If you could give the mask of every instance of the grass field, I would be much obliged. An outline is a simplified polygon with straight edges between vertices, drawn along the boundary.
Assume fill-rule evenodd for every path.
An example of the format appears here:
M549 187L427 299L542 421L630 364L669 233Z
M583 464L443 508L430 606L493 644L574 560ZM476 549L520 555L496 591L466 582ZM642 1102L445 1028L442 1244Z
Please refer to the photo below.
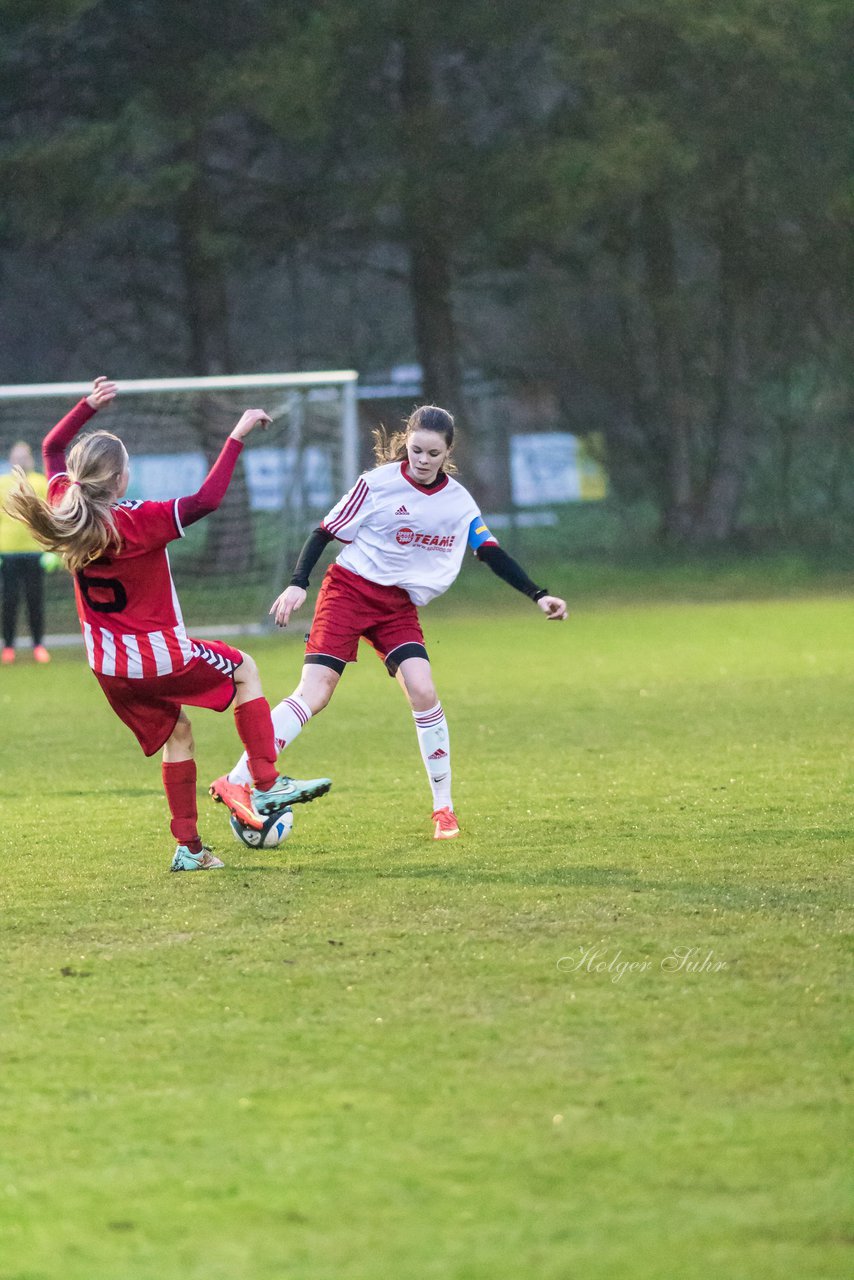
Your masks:
M3 980L0 1013L0 1280L753 1280L850 1276L852 1249L845 1104L850 1091L850 893L854 605L842 598L583 607L566 626L549 625L499 587L476 617L457 605L427 613L428 642L451 727L462 839L442 845L428 840L429 799L410 718L397 689L366 651L327 712L296 743L287 767L302 777L329 770L336 783L329 797L297 812L293 837L279 852L254 854L232 841L221 810L202 803L204 829L229 864L224 872L174 877L157 761L144 761L74 650L40 670L24 661L0 673ZM236 741L230 715L195 714L201 783L231 763ZM301 653L291 637L252 642L270 693L292 689Z

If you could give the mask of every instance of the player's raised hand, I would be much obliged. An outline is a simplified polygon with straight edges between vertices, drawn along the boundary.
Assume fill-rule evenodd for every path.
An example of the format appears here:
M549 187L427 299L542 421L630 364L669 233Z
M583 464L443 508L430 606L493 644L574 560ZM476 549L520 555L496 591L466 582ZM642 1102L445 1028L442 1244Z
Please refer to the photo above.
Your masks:
M86 398L87 402L91 408L98 410L109 404L116 396L118 389L117 383L111 381L105 376L99 376L94 379L92 392Z
M539 608L546 614L547 620L566 620L568 616L568 611L566 603L563 599L547 595L541 597L536 602Z
M274 618L277 626L286 627L292 614L301 607L306 598L306 590L291 584L274 602L269 611Z
M248 436L253 429L260 425L263 430L273 421L266 412L260 409L250 409L245 411L231 432L231 438L241 440Z

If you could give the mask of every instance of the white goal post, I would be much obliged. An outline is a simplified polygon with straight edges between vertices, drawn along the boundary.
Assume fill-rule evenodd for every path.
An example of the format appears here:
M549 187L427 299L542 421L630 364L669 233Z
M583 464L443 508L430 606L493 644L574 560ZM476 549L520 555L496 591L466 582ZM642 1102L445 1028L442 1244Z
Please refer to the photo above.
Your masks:
M360 468L356 370L148 379L117 379L119 392L115 403L86 426L114 431L125 441L130 457L129 497L162 499L194 492L241 412L248 407L263 407L274 419L269 429L252 433L221 508L170 546L170 557L187 624L257 625L265 620L271 600L287 583L292 561L309 530L340 495L356 481ZM0 386L0 471L7 470L9 449L20 439L31 445L38 469L41 439L60 417L91 389L91 382L64 382ZM55 574L48 584L48 629L54 631L73 626L70 586L66 574Z
M230 375L182 378L134 379L118 381L119 393L144 395L174 392L235 391L257 389L339 387L341 391L341 432L342 466L347 487L355 483L358 474L357 393L358 372L351 369L313 373ZM91 390L91 383L58 382L45 384L20 384L0 385L0 402L58 397L82 397Z

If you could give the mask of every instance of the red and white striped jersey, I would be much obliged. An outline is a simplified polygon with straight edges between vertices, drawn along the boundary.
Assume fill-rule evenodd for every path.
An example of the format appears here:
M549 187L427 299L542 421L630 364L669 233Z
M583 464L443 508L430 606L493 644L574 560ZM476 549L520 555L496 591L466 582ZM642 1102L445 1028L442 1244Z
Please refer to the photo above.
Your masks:
M433 488L426 489L409 478L406 462L394 461L364 473L322 521L321 527L347 545L337 558L337 563L373 583L403 587L416 605L424 605L448 589L458 575L467 545L473 550L488 543L497 543L482 518L474 499L463 486L449 476Z
M121 543L120 552L99 558L74 575L76 603L90 665L97 674L143 679L182 671L193 658L192 642L188 638L172 576L166 544L185 535L177 512L177 501L125 501L112 508ZM69 482L64 472L50 480L49 500L58 502Z

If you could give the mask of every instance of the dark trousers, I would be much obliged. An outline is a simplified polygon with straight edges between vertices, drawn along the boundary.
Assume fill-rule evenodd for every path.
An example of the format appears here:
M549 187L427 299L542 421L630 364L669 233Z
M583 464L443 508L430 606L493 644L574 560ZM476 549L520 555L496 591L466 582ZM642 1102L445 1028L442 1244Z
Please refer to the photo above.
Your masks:
M0 580L2 584L2 626L4 647L14 647L20 597L22 589L26 600L33 646L41 645L44 633L44 573L40 561L40 553L5 553L0 568Z

